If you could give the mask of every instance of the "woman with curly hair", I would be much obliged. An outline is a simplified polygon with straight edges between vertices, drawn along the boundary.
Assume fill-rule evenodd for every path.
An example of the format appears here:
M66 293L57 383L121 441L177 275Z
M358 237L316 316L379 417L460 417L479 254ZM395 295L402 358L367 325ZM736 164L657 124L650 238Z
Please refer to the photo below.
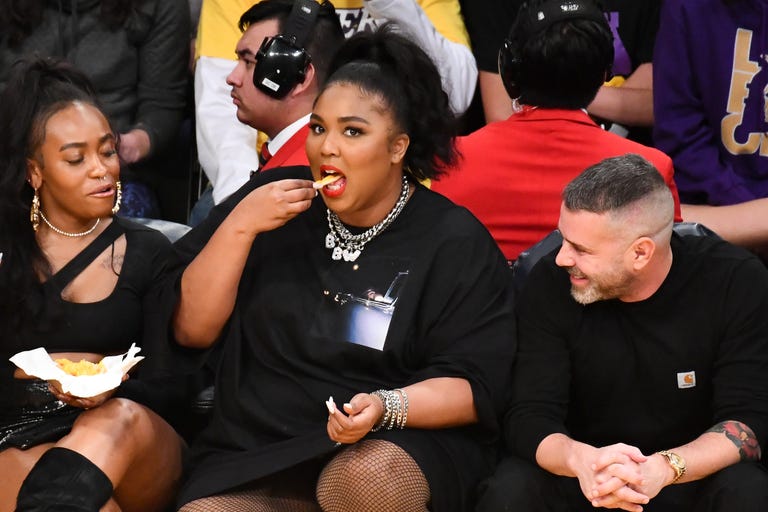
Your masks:
M178 500L182 511L232 510L419 511L468 510L476 482L491 471L495 462L497 422L514 351L514 324L506 262L486 230L468 212L420 184L440 172L439 164L453 162L453 118L436 67L420 47L385 27L377 32L356 34L342 46L314 106L306 148L311 167L285 167L258 174L177 246L181 253L205 245L180 276L174 322L175 341L184 346L204 348L221 341L213 418L194 449L192 468Z

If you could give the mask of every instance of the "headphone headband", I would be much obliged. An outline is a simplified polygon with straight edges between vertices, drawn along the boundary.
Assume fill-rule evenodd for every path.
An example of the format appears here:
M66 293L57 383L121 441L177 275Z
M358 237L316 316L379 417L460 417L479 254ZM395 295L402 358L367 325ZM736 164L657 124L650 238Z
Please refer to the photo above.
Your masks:
M562 0L558 1L545 1L536 7L530 6L528 1L521 6L518 17L525 16L519 27L522 33L516 34L509 33L509 39L518 38L526 40L533 35L544 30L553 24L565 20L584 19L602 23L605 19L605 14L602 8L595 2L588 0Z
M310 33L315 24L316 19L319 13L319 4L313 0L295 0L292 10L285 24L283 32L283 36L291 39L297 47L303 48Z
M606 23L605 14L600 4L594 0L554 0L534 1L528 0L521 5L508 35L498 53L498 66L503 85L511 98L516 98L520 96L517 83L522 61L520 52L525 43L533 36L543 31L559 21L586 20L601 23ZM606 73L610 73L610 62Z

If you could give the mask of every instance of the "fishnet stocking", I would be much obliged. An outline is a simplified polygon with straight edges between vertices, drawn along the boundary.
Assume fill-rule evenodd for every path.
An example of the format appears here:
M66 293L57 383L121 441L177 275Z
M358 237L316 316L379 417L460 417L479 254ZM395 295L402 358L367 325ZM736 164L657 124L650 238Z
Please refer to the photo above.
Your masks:
M325 460L310 460L298 465L260 479L250 485L233 490L227 493L196 500L183 506L179 512L266 512L270 511L285 512L320 512L320 508L315 499L315 489L318 476Z
M269 489L251 489L199 499L185 505L178 512L268 512L272 511L289 512L320 512L320 508L316 502L307 500L306 498L286 496L272 496Z
M178 512L321 512L426 512L430 497L429 485L423 473L410 455L400 447L388 441L374 439L362 441L344 449L325 466L317 480L316 501L312 497L312 492L306 485L315 480L312 467L293 468L267 478L255 487L196 500L183 506Z
M324 512L425 512L430 499L430 490L427 480L416 462L405 450L388 441L374 439L362 441L343 450L328 463L323 470L318 481L316 494L319 504Z

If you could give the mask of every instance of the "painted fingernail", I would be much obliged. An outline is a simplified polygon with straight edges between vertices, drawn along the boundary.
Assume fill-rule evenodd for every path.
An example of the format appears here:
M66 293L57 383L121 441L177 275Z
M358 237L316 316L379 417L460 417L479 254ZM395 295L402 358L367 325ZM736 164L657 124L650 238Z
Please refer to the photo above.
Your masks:
M336 407L332 396L330 396L328 400L325 402L328 410L330 414L335 414L336 410Z

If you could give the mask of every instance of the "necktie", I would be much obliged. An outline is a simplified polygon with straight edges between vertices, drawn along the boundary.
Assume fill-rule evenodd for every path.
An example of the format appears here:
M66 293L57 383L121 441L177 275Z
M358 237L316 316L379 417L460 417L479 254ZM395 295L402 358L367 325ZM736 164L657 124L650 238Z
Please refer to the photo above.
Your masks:
M266 142L262 144L260 149L259 156L260 170L265 166L268 161L272 156L269 150Z

